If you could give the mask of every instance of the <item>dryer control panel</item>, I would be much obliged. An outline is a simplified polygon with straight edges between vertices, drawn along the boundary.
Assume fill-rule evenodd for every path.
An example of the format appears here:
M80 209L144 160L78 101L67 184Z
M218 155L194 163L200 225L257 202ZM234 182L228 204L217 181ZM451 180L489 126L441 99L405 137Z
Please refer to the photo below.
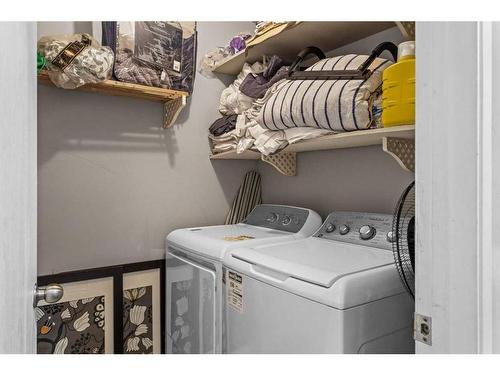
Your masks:
M243 222L246 224L294 233L299 233L304 226L310 223L313 218L312 216L319 216L311 210L291 206L279 205L262 204L256 206L253 210ZM317 229L319 222L315 224Z
M396 237L392 230L392 215L386 214L373 213L353 212L339 211L328 214L329 215L319 230L315 233L314 237L325 239L345 242L379 248L387 250L392 250L392 242L396 241Z

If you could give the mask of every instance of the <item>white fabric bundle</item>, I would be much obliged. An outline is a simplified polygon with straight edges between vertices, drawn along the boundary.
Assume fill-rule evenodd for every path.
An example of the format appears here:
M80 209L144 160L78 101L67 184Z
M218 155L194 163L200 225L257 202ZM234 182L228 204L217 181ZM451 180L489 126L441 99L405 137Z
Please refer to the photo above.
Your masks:
M233 150L237 148L239 138L236 129L219 136L215 136L209 133L209 138L212 143L212 152L216 153Z

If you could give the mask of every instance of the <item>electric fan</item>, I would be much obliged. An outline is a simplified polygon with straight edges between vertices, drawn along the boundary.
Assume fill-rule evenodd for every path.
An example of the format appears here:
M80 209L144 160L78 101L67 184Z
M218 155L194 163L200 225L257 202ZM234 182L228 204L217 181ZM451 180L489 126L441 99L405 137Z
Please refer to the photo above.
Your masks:
M413 181L405 190L400 198L393 217L392 232L397 238L393 243L393 253L397 269L404 286L414 299L415 295L415 184Z

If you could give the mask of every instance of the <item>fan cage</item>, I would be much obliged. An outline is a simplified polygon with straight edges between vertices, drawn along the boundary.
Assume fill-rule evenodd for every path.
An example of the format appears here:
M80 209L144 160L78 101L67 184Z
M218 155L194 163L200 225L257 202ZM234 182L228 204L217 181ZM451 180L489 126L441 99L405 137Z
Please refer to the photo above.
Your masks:
M394 216L392 228L394 234L396 234L396 240L393 244L393 253L397 270L405 288L413 298L415 297L414 290L415 291L414 238L410 238L414 232L410 231L411 225L414 225L415 209L415 203L414 182L405 189L399 200ZM413 248L410 248L409 242L413 242Z

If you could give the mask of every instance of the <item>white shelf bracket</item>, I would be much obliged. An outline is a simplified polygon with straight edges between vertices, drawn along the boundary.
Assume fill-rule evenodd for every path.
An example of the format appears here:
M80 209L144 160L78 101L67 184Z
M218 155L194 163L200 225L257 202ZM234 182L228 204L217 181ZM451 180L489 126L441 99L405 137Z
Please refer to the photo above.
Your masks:
M296 176L296 152L281 152L276 154L270 155L261 155L261 160L271 165L282 174L286 176Z
M173 125L181 111L186 105L187 101L187 96L183 95L179 97L165 102L164 103L164 121L163 125L164 129L171 127Z
M387 153L393 157L403 169L407 171L414 172L415 170L415 145L414 140L401 138L383 137L383 151Z

